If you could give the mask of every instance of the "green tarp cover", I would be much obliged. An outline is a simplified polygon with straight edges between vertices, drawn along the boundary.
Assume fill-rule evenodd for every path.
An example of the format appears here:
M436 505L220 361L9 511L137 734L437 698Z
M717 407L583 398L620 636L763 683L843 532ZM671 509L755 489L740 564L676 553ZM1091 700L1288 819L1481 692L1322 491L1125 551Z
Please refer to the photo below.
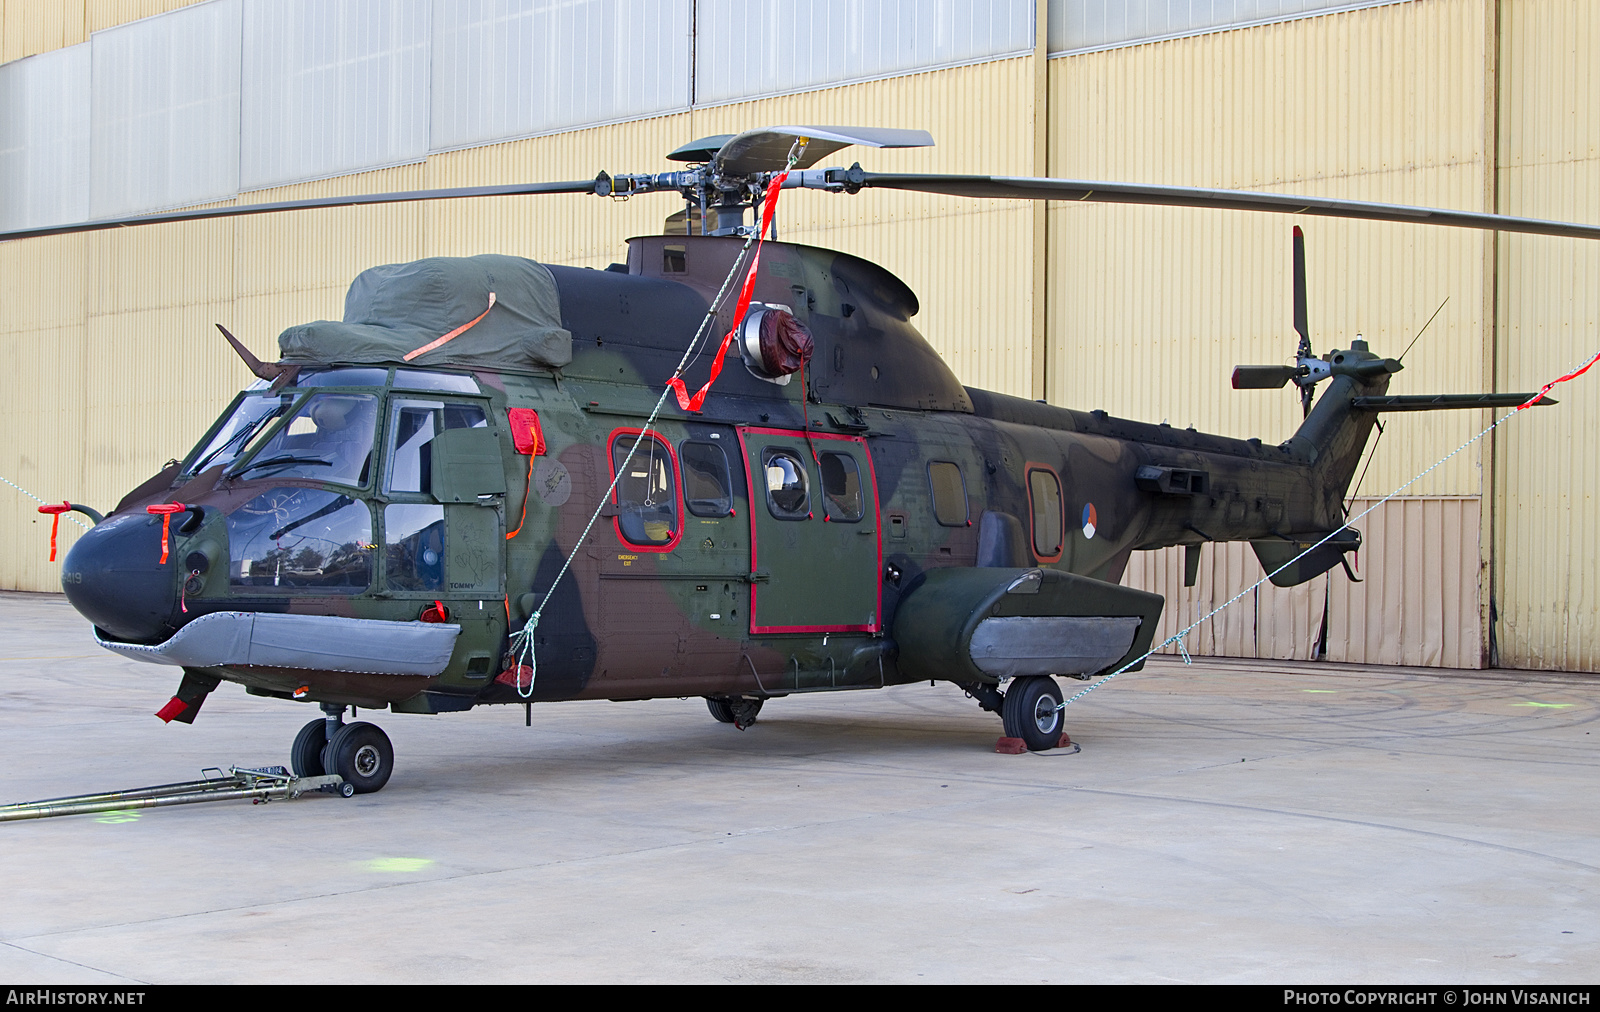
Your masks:
M507 255L488 254L464 258L435 257L408 263L373 267L359 274L348 291L343 322L319 321L290 327L279 336L282 360L291 363L360 364L405 363L405 356L474 320L485 312L492 291L496 302L482 320L440 346L411 359L411 365L504 368L555 368L571 361L571 334L560 326L559 294L550 271L535 261Z

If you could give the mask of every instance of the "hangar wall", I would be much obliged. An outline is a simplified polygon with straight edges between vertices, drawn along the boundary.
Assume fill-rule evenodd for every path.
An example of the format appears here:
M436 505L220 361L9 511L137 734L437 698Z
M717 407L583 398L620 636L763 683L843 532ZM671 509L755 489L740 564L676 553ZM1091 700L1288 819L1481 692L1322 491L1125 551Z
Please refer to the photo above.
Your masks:
M1264 189L1600 221L1600 80L1587 55L1600 49L1600 20L1584 0L1416 0L1047 59L1041 37L1032 54L427 155L419 163L240 194L239 202L641 171L687 139L774 121L925 127L939 143L930 151L855 153L879 170L1035 174ZM332 210L0 243L0 347L11 361L0 406L0 474L39 495L104 505L188 447L248 376L210 326L221 321L266 358L286 325L339 314L348 280L373 263L491 251L598 267L618 259L625 236L655 231L676 206L669 197L615 202L565 195ZM1276 442L1293 430L1299 412L1291 395L1228 390L1233 363L1282 361L1291 351L1288 216L1012 202L883 193L852 197L786 192L779 213L781 237L845 250L883 263L906 280L923 301L918 325L969 385ZM1600 563L1570 548L1595 542L1597 466L1582 437L1596 429L1599 396L1574 386L1560 408L1527 413L1434 471L1370 518L1363 589L1261 589L1266 613L1281 616L1267 636L1219 627L1196 652L1283 657L1307 655L1328 602L1331 626L1352 630L1346 659L1469 666L1487 662L1492 594L1502 665L1600 671ZM1574 240L1505 238L1440 229L1300 218L1308 236L1311 332L1318 351L1362 333L1381 354L1398 354L1448 296L1392 387L1396 393L1529 389L1575 365L1600 333L1600 252ZM90 32L184 5L178 2L3 3L0 61L84 41ZM1395 416L1358 494L1388 493L1487 424L1486 413ZM45 563L47 525L20 493L0 489L0 586L53 591L59 568ZM1238 564L1207 564L1208 595L1224 600L1260 576L1246 549ZM1128 580L1155 588L1172 578L1170 563L1154 552L1131 565ZM1366 637L1375 608L1413 615L1396 635ZM1404 598L1365 598L1379 586L1404 588ZM1456 518L1406 528L1411 514ZM1191 607L1179 592L1168 615ZM63 549L78 530L63 522Z

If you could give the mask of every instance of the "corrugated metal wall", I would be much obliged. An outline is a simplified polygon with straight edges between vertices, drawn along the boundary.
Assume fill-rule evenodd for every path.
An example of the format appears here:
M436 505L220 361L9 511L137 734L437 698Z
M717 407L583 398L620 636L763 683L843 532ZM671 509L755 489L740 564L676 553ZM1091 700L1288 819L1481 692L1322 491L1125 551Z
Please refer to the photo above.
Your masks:
M1600 127L1595 123L1600 20L1579 0L1420 0L1049 61L1048 171L1057 175L1292 191L1600 221ZM107 504L191 443L248 376L210 327L220 320L265 357L289 323L338 316L348 281L364 267L434 254L502 252L599 267L618 259L625 236L653 231L677 206L666 196L613 203L573 195L324 211L0 245L0 348L14 364L0 408L0 474L43 496ZM1284 361L1291 352L1288 217L1071 205L1047 212L1046 291L1034 284L1034 213L1027 204L895 194L850 197L788 191L778 214L782 237L845 250L886 264L920 294L919 324L967 383L1027 396L1041 382L1053 402L1277 442L1294 429L1299 413L1291 395L1228 390L1233 363ZM1475 666L1487 635L1473 615L1494 585L1503 664L1597 670L1600 565L1580 549L1596 537L1595 396L1575 385L1558 409L1526 413L1500 431L1493 454L1468 450L1367 521L1363 567L1375 571L1388 530L1423 511L1403 545L1445 568L1431 581L1402 561L1401 602L1375 597L1381 573L1348 601L1335 592L1329 657ZM1592 352L1600 325L1600 250L1571 241L1501 239L1437 229L1309 219L1310 316L1318 351L1362 332L1379 352L1398 355L1442 300L1450 299L1391 388L1400 393L1532 388ZM659 168L663 153L692 138L773 121L927 127L939 142L934 150L861 153L875 170L1034 174L1037 61L1025 56L435 154L416 164L249 193L241 201L594 175ZM1322 582L1288 593L1229 617L1200 648L1249 656L1303 656L1321 622ZM1480 413L1394 416L1359 493L1388 493L1484 425ZM96 2L50 14L5 0L3 59L85 40L87 33L183 4ZM58 569L44 564L46 527L22 495L0 488L0 586L53 590ZM1205 551L1208 600L1260 575L1252 554L1243 547ZM1491 469L1498 493L1487 501L1496 567L1479 595L1477 505ZM1129 572L1152 588L1176 578L1157 552ZM1046 303L1046 374L1034 375L1034 311ZM1199 601L1192 590L1174 596L1173 616ZM1396 609L1408 617L1398 627L1373 620Z
M1238 595L1244 597L1189 633L1183 644L1191 654L1305 660L1317 655L1325 609L1328 627L1325 657L1328 661L1473 668L1483 664L1480 629L1479 498L1434 496L1355 500L1349 505L1353 516L1375 507L1358 525L1364 534L1363 549L1351 560L1361 582L1352 582L1341 569L1295 588L1280 588L1261 582L1265 574L1248 543L1203 546L1196 586L1183 587L1184 555L1181 547L1135 554L1123 582L1167 597L1157 643L1184 629ZM1161 652L1181 653L1175 644Z
M1583 382L1559 389L1560 407L1527 412L1496 434L1494 524L1500 662L1511 666L1600 671L1600 489L1600 454L1593 440L1600 431L1600 394L1592 372ZM1594 3L1508 0L1502 4L1499 211L1590 222L1600 222L1600 8ZM1507 389L1536 388L1600 351L1600 244L1508 235L1499 241L1497 380Z

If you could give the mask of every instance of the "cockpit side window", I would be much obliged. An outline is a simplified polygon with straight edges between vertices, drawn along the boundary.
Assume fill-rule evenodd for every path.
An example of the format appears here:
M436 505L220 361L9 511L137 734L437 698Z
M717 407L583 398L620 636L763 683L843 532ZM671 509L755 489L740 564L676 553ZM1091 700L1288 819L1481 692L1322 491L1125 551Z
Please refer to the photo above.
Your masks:
M337 594L360 594L370 585L372 577L372 517L365 503L346 495L314 488L282 487L270 489L227 514L230 559L229 584L235 593L248 595L286 593L304 589Z
M384 488L386 492L426 494L432 489L432 441L446 429L487 427L488 423L484 410L479 405L450 402L395 398L390 406L387 467Z

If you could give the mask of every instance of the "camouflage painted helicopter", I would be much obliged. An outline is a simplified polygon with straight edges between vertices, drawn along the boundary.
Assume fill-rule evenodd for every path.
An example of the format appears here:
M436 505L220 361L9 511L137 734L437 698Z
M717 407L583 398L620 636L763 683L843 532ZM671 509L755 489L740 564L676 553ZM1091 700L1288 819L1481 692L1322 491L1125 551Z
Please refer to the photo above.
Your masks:
M343 320L293 326L281 336L282 361L263 364L227 335L257 375L187 455L130 492L107 516L67 503L96 522L64 559L62 587L110 651L183 669L163 719L189 722L224 679L256 695L321 704L290 750L296 774L338 773L362 792L380 790L392 772L393 747L375 724L343 721L348 706L434 714L494 703L703 695L717 720L747 726L767 699L805 691L873 688L931 678L959 684L1033 750L1055 747L1062 733L1058 676L1090 677L1142 656L1152 642L1163 598L1117 585L1131 552L1185 544L1191 583L1203 542L1248 540L1269 572L1330 534L1334 536L1272 577L1289 586L1329 571L1361 542L1345 524L1344 497L1378 411L1516 405L1530 394L1408 398L1385 394L1396 363L1361 343L1314 356L1306 326L1303 253L1296 239L1294 365L1239 367L1235 387L1299 387L1306 421L1280 446L1119 419L964 387L912 325L917 296L886 269L846 253L769 241L744 314L723 294L748 261L745 214L782 186L849 192L882 187L987 198L1078 199L1319 214L1600 238L1598 227L1347 201L1050 179L886 174L811 166L850 143L889 148L932 143L922 131L779 127L702 140L672 153L687 169L578 182L411 192L179 212L0 235L0 239L312 207L524 193L679 194L689 202L676 233L630 239L626 263L592 271L494 255L375 267L354 280ZM691 345L725 372L705 400L645 421ZM534 677L511 644L534 611Z

